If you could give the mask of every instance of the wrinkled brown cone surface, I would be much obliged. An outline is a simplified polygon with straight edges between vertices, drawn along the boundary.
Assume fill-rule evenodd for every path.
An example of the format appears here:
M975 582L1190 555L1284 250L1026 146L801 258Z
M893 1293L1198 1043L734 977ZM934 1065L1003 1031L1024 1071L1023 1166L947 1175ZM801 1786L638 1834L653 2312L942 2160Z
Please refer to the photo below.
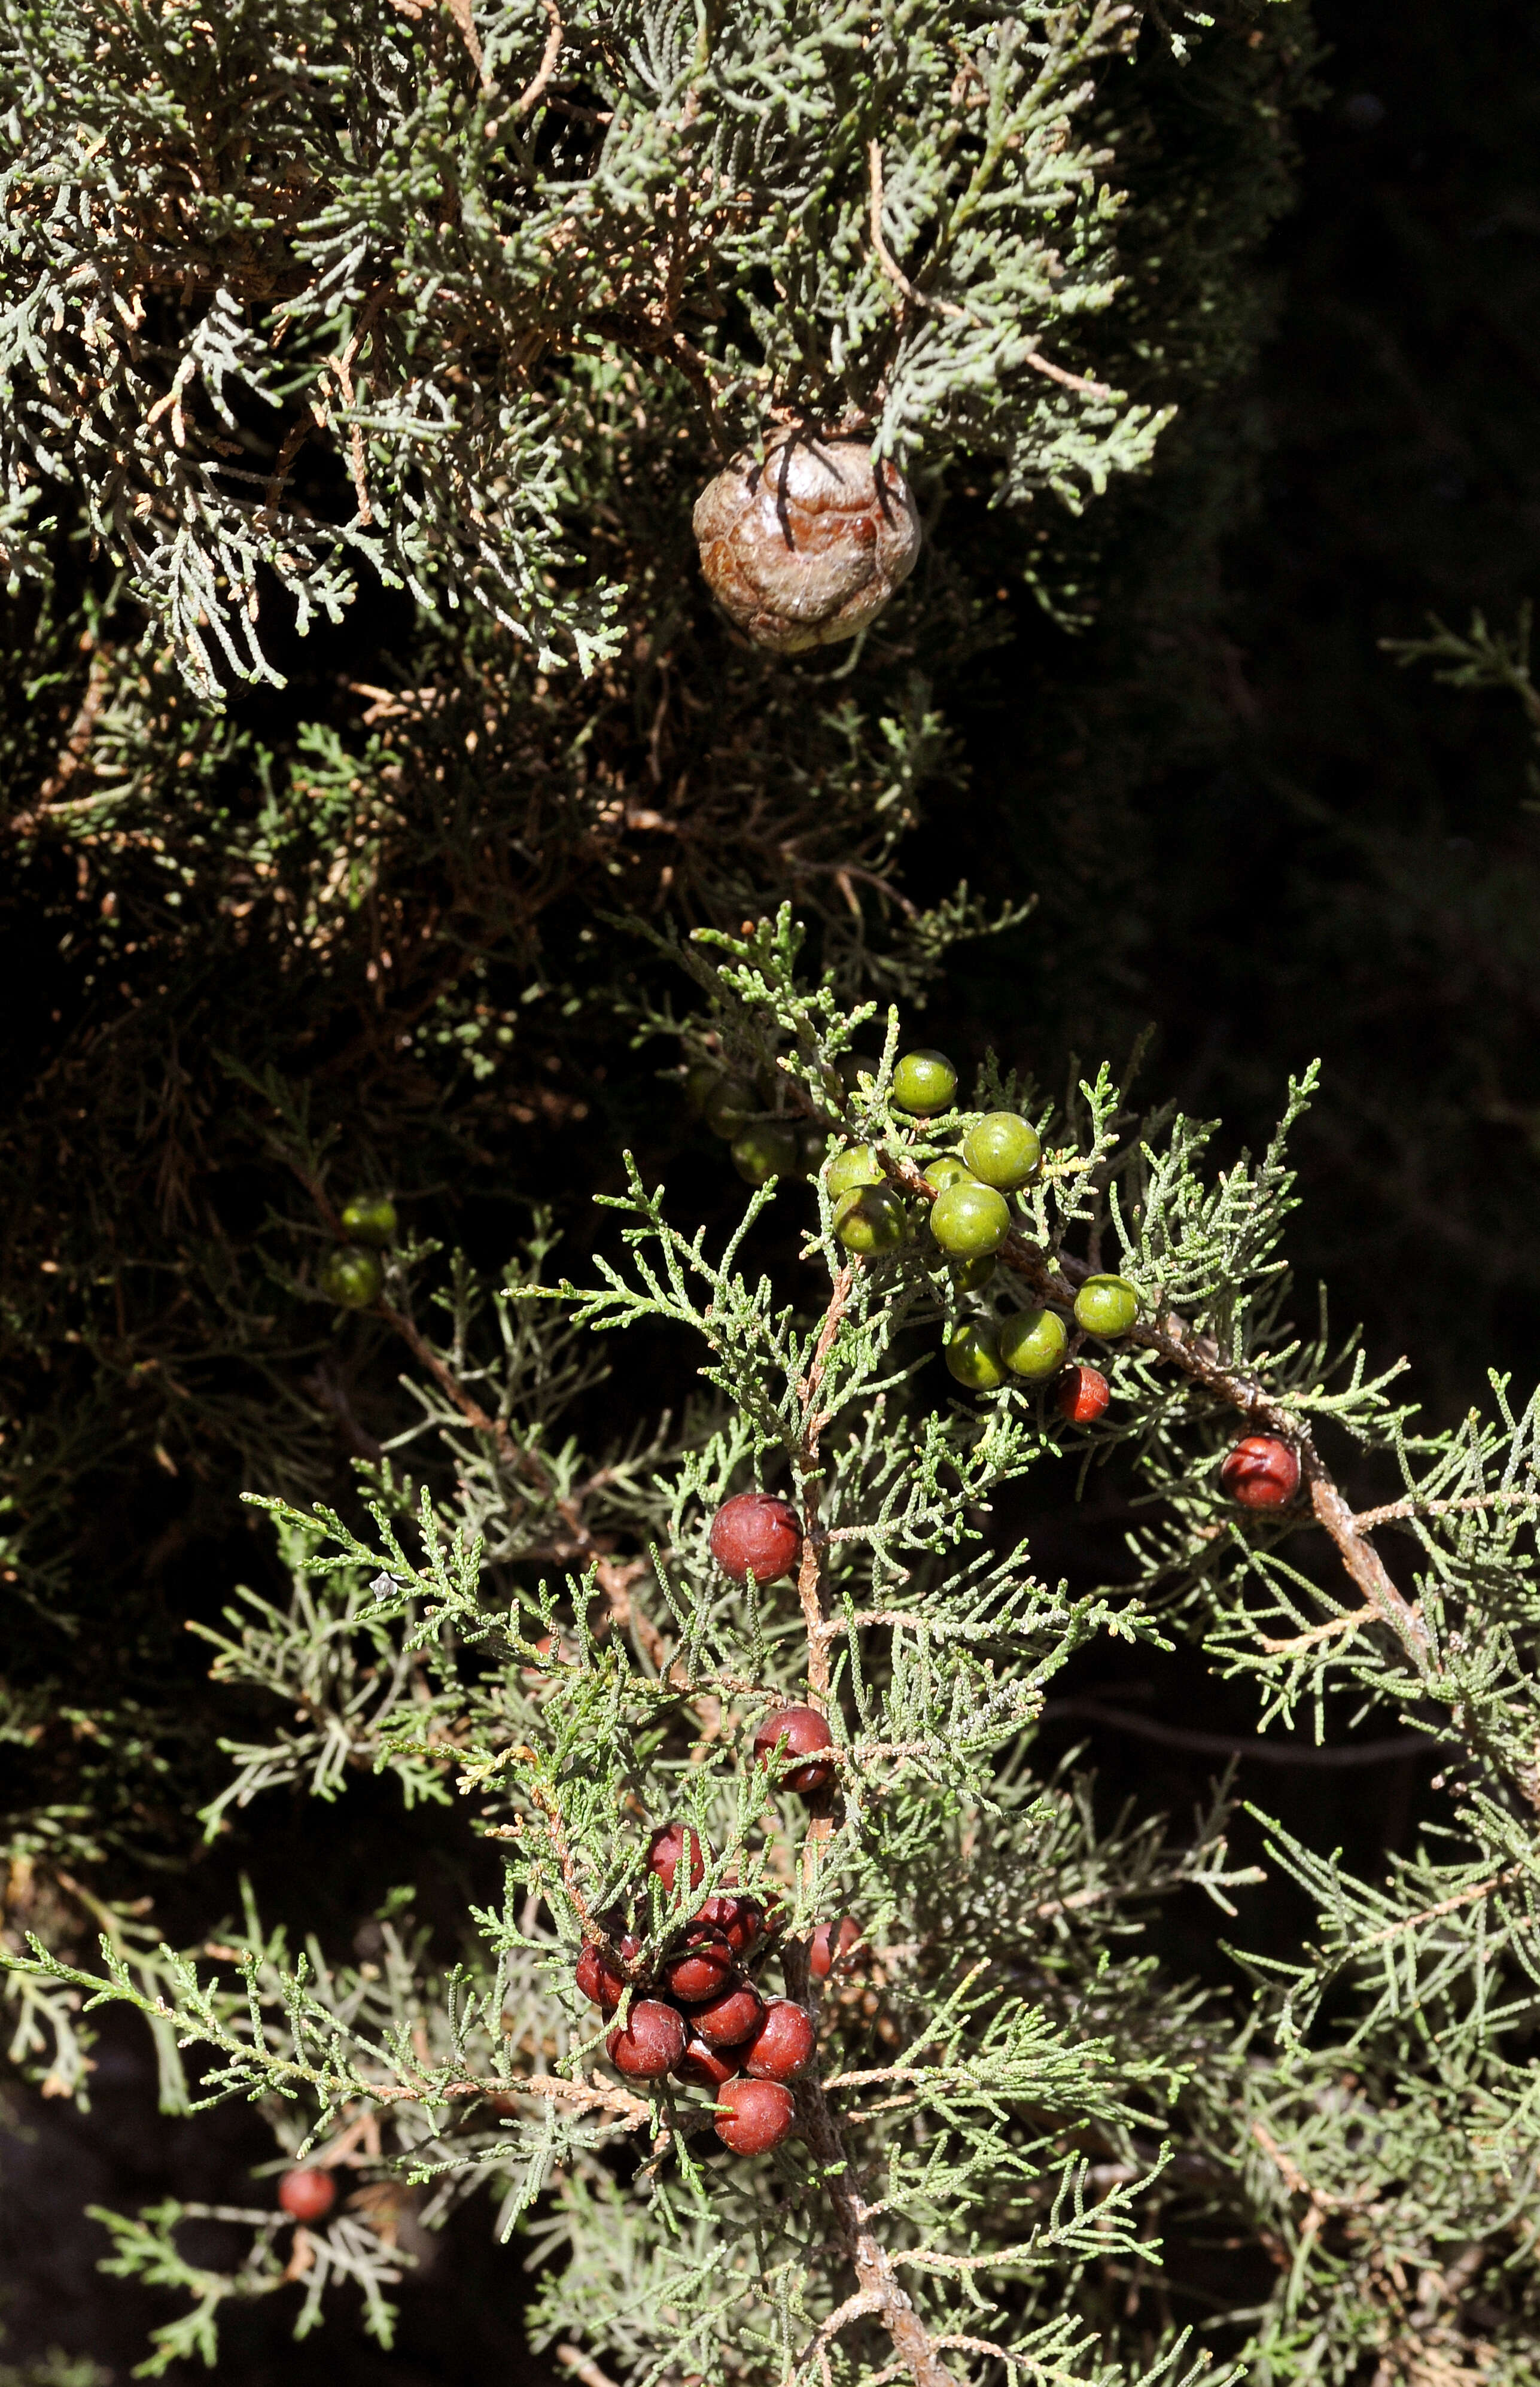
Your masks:
M873 466L868 441L856 436L793 436L776 442L765 458L741 453L708 485L694 507L693 523L706 580L726 613L758 643L780 653L792 653L851 638L878 613L914 567L921 540L917 512L903 475L888 460Z

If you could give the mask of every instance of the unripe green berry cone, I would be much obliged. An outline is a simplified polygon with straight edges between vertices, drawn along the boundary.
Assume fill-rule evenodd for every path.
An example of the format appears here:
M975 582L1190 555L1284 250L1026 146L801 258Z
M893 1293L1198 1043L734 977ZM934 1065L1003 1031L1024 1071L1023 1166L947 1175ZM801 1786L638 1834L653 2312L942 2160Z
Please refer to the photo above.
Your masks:
M957 1092L957 1072L948 1058L938 1051L923 1050L904 1055L897 1064L890 1094L894 1107L908 1114L929 1118L951 1108Z
M949 1272L955 1290L963 1294L979 1291L991 1282L996 1271L996 1259L993 1254L981 1254L973 1258L954 1260L951 1263Z
M797 1130L789 1121L762 1120L750 1123L734 1140L730 1155L737 1171L750 1185L762 1185L774 1177L791 1176L798 1168L799 1156Z
M1041 1163L1041 1140L1028 1120L1007 1111L988 1114L970 1130L962 1146L962 1160L978 1180L1006 1193L1027 1183Z
M709 1062L697 1062L689 1067L685 1073L684 1085L686 1099L691 1112L698 1116L702 1114L708 1101L721 1080L722 1072L715 1065Z
M1016 1314L1004 1321L999 1333L1001 1356L1010 1373L1029 1382L1041 1382L1054 1376L1061 1370L1067 1344L1067 1333L1063 1320L1052 1310L1040 1308Z
M1086 1331L1108 1338L1124 1334L1134 1324L1138 1312L1138 1297L1134 1288L1125 1280L1114 1274L1098 1274L1086 1279L1074 1299L1075 1320Z
M857 1092L863 1076L875 1082L880 1072L880 1063L867 1055L847 1054L841 1056L835 1066L839 1081L847 1094Z
M923 1172L926 1181L940 1193L958 1182L969 1180L973 1174L956 1154L946 1154L930 1162Z
M872 1147L867 1144L858 1144L841 1151L828 1164L826 1181L831 1200L836 1201L850 1192L862 1187L881 1185L884 1181L884 1173Z
M398 1219L394 1204L385 1195L359 1195L350 1200L340 1214L343 1231L351 1243L382 1248L389 1245L397 1233Z
M937 1243L951 1256L968 1259L998 1252L1010 1231L1010 1213L1003 1196L995 1190L969 1180L960 1181L939 1194L929 1212L930 1229Z
M320 1290L325 1297L342 1307L360 1309L368 1307L379 1298L384 1280L383 1266L374 1251L357 1245L339 1245L331 1250L322 1267L319 1279Z
M847 1250L861 1256L873 1256L892 1250L903 1241L906 1224L903 1206L888 1187L863 1187L853 1189L841 1198L834 1213L834 1232Z
M999 1338L991 1322L978 1320L959 1324L949 1331L944 1347L945 1364L955 1381L972 1390L994 1390L1006 1381Z
M711 1091L703 1105L703 1120L713 1133L729 1142L737 1137L762 1107L755 1091L739 1078L722 1077Z

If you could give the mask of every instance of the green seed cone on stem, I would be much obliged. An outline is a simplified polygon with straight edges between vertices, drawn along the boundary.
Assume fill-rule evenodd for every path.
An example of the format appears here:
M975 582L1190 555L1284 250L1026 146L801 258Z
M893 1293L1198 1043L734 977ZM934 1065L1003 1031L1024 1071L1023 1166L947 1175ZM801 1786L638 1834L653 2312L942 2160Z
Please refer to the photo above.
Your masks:
M830 1199L835 1202L854 1189L882 1185L885 1175L872 1145L857 1144L841 1151L828 1163L826 1181Z
M705 1098L702 1114L705 1123L713 1133L728 1142L736 1138L763 1107L755 1091L741 1079L722 1077Z
M906 1223L903 1206L896 1195L885 1186L857 1188L844 1195L835 1208L834 1233L846 1249L860 1256L874 1256L894 1249L903 1239Z
M958 1084L957 1070L947 1057L938 1051L926 1049L906 1054L899 1060L893 1078L891 1097L894 1107L911 1115L928 1118L950 1109L954 1100Z
M1062 1318L1048 1308L1040 1308L1020 1312L1004 1321L1000 1332L1000 1349L1004 1365L1012 1374L1029 1382L1042 1382L1055 1375L1062 1366L1067 1344L1067 1332Z
M960 1181L937 1196L929 1213L931 1232L939 1245L952 1257L968 1259L997 1253L1010 1232L1010 1212L1003 1196L995 1190L969 1180Z
M380 1297L385 1275L381 1262L374 1251L361 1245L338 1245L329 1253L320 1270L319 1286L324 1297L342 1307L360 1310L371 1306Z
M961 1157L954 1154L946 1154L928 1163L923 1172L926 1181L940 1194L956 1183L970 1181L973 1175Z
M1074 1298L1075 1320L1084 1330L1103 1337L1116 1337L1128 1332L1137 1319L1139 1303L1136 1290L1125 1279L1113 1274L1099 1274L1087 1278Z
M378 1248L387 1247L394 1240L398 1226L396 1207L387 1196L377 1194L360 1194L348 1201L341 1214L341 1223L345 1235L350 1243Z
M971 1390L995 1390L1006 1381L998 1333L991 1321L971 1320L950 1329L944 1346L945 1364L955 1381Z
M733 1141L730 1154L737 1172L751 1185L762 1185L773 1178L793 1175L799 1167L799 1147L796 1129L789 1121L756 1120L746 1126Z
M977 1179L1005 1193L1027 1183L1040 1167L1041 1149L1038 1134L1027 1120L1010 1112L995 1112L986 1116L970 1130L962 1146L962 1160Z

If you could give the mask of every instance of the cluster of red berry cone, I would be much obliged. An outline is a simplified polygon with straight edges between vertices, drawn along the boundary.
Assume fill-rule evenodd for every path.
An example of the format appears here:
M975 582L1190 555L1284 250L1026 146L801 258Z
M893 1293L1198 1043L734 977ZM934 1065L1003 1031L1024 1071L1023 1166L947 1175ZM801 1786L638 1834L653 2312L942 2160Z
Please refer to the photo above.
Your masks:
M646 2080L668 2076L716 2092L716 2133L732 2152L746 2155L765 2153L789 2135L796 2115L789 2084L802 2071L814 2051L815 2028L812 2014L788 1998L764 1998L746 1968L776 1935L776 1915L752 1898L730 1889L709 1897L685 1925L652 1980L637 1984L625 2023L610 2032L605 2046L611 2062L624 2077ZM641 1942L623 1930L607 1946L590 1942L578 1958L574 1977L582 1992L607 2015L618 2009ZM687 1863L689 1888L696 1887L705 1872L705 1854L697 1834L674 1822L654 1832L646 1863L665 1891L672 1893L681 1862Z

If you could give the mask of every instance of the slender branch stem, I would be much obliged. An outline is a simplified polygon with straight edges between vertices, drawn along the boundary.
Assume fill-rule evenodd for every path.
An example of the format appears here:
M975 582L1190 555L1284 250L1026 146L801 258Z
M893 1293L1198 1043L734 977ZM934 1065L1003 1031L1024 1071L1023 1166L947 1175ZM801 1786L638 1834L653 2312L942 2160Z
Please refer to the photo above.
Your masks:
M806 1526L815 1497L820 1437L830 1413L819 1407L828 1360L854 1283L853 1264L846 1263L835 1277L806 1377L799 1387L802 1407L802 1430L792 1462L804 1533L796 1584L808 1639L808 1678L811 1694L822 1705L827 1702L830 1680L829 1641L824 1614L819 1536Z
M564 35L564 26L556 0L541 0L549 22L549 29L540 64L535 76L515 101L511 113L515 120L522 117L534 107L549 84L561 56Z
M856 2274L862 2308L877 2314L915 2387L955 2387L953 2379L911 2299L899 2281L893 2261L868 2227L866 2210L856 2189L849 2153L826 2098L822 2083L815 2074L798 2082L795 2093L804 2135L813 2156L822 2171L839 2237Z

